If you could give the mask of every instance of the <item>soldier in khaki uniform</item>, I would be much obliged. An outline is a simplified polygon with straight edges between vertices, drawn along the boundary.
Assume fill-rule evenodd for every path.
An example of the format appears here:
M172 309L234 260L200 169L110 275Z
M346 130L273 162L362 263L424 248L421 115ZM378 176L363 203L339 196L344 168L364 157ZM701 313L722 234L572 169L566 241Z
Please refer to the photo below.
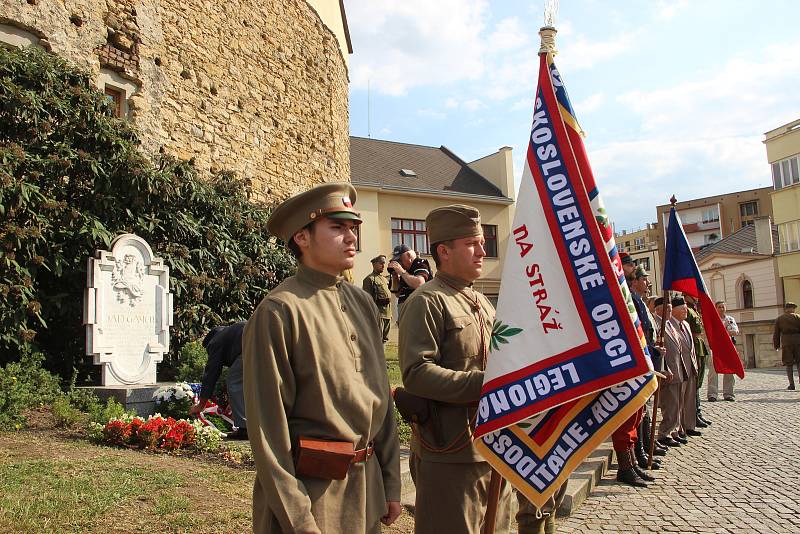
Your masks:
M373 270L371 274L365 277L362 283L362 287L372 298L378 308L381 319L381 329L383 342L387 343L390 328L391 316L390 303L391 305L391 293L389 287L389 279L383 273L386 263L386 256L380 255L371 260Z
M371 299L359 288L343 282L339 273L353 266L356 238L353 227L361 221L353 206L357 194L350 184L327 183L292 197L276 208L268 222L269 231L285 241L299 261L298 272L270 292L261 302L247 324L243 337L245 396L249 435L257 470L253 494L253 531L259 533L289 532L346 534L380 532L380 522L391 524L400 514L399 445L380 334L378 311ZM351 453L338 455L347 459L334 465L344 468L344 479L321 478L318 470L335 464L325 461L303 469L301 460L310 450L306 441L299 447L301 437L337 442L336 447L349 446Z
M786 302L784 306L784 313L777 318L774 326L773 343L774 348L782 351L782 362L786 367L787 377L789 381L788 390L795 390L795 385L793 373L793 366L797 366L799 378L800 376L800 316L796 312L797 307L795 303L791 302Z
M409 393L426 399L430 415L425 425L416 425L411 445L410 467L416 486L415 532L419 534L479 534L486 509L491 469L472 445L472 432L481 389L495 311L490 302L471 285L480 276L485 252L479 211L463 204L434 209L425 220L433 257L438 269L434 279L416 289L400 308L399 357L404 386ZM496 532L508 532L510 518L510 487L504 483L497 515Z

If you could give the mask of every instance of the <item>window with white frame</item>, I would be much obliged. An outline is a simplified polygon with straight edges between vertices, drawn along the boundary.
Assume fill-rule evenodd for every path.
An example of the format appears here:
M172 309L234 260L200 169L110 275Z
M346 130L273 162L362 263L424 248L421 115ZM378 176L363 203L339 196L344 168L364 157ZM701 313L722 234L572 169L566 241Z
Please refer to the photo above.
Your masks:
M719 221L719 211L717 206L713 206L704 210L702 214L702 222L707 223Z
M795 155L788 158L772 163L772 171L774 186L775 190L795 184L800 183L800 155Z
M800 250L800 219L786 223L778 224L779 242L779 249L781 253L786 253L798 251Z

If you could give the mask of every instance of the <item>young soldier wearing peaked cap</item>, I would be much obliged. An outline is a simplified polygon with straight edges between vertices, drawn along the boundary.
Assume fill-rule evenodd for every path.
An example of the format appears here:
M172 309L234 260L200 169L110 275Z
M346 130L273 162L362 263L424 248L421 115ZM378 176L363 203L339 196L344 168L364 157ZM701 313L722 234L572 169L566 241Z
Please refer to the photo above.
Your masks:
M433 210L427 217L426 222L431 250L438 269L433 280L420 286L411 294L401 310L399 337L399 356L404 386L409 393L427 401L429 417L424 425L417 425L412 439L410 465L416 488L415 533L445 533L476 534L480 533L486 508L491 469L473 446L471 437L481 390L495 310L489 301L471 286L480 277L485 251L479 212L474 208L462 205L452 205ZM507 532L509 527L510 488L506 483L499 503L497 533Z
M344 282L338 274L354 265L356 238L353 227L362 221L353 207L357 194L350 184L328 183L290 198L277 207L268 221L269 231L284 240L298 259L298 272L284 281L264 298L247 324L243 338L245 396L249 435L257 470L253 494L253 531L259 533L297 532L308 533L379 533L380 523L391 524L400 514L399 444L387 376L377 308L368 295L359 288Z

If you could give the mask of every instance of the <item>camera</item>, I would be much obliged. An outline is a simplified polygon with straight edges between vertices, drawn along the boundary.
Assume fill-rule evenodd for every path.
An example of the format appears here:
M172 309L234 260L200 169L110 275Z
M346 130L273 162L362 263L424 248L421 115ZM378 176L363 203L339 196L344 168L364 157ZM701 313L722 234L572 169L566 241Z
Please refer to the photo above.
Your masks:
M394 268L389 267L387 270L389 274L394 274L395 270Z

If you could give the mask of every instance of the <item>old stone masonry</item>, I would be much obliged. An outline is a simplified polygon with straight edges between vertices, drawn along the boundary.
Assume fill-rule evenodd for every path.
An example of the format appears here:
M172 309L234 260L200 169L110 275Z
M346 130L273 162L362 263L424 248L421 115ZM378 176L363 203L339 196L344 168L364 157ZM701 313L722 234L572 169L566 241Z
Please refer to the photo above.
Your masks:
M658 480L644 491L614 483L609 477L602 483L573 515L559 524L559 532L584 534L621 532L628 533L800 533L800 391L786 391L787 381L783 370L750 370L743 381L736 381L736 402L704 403L703 412L714 424L699 438L692 438L690 445L670 450L662 470L654 472Z

